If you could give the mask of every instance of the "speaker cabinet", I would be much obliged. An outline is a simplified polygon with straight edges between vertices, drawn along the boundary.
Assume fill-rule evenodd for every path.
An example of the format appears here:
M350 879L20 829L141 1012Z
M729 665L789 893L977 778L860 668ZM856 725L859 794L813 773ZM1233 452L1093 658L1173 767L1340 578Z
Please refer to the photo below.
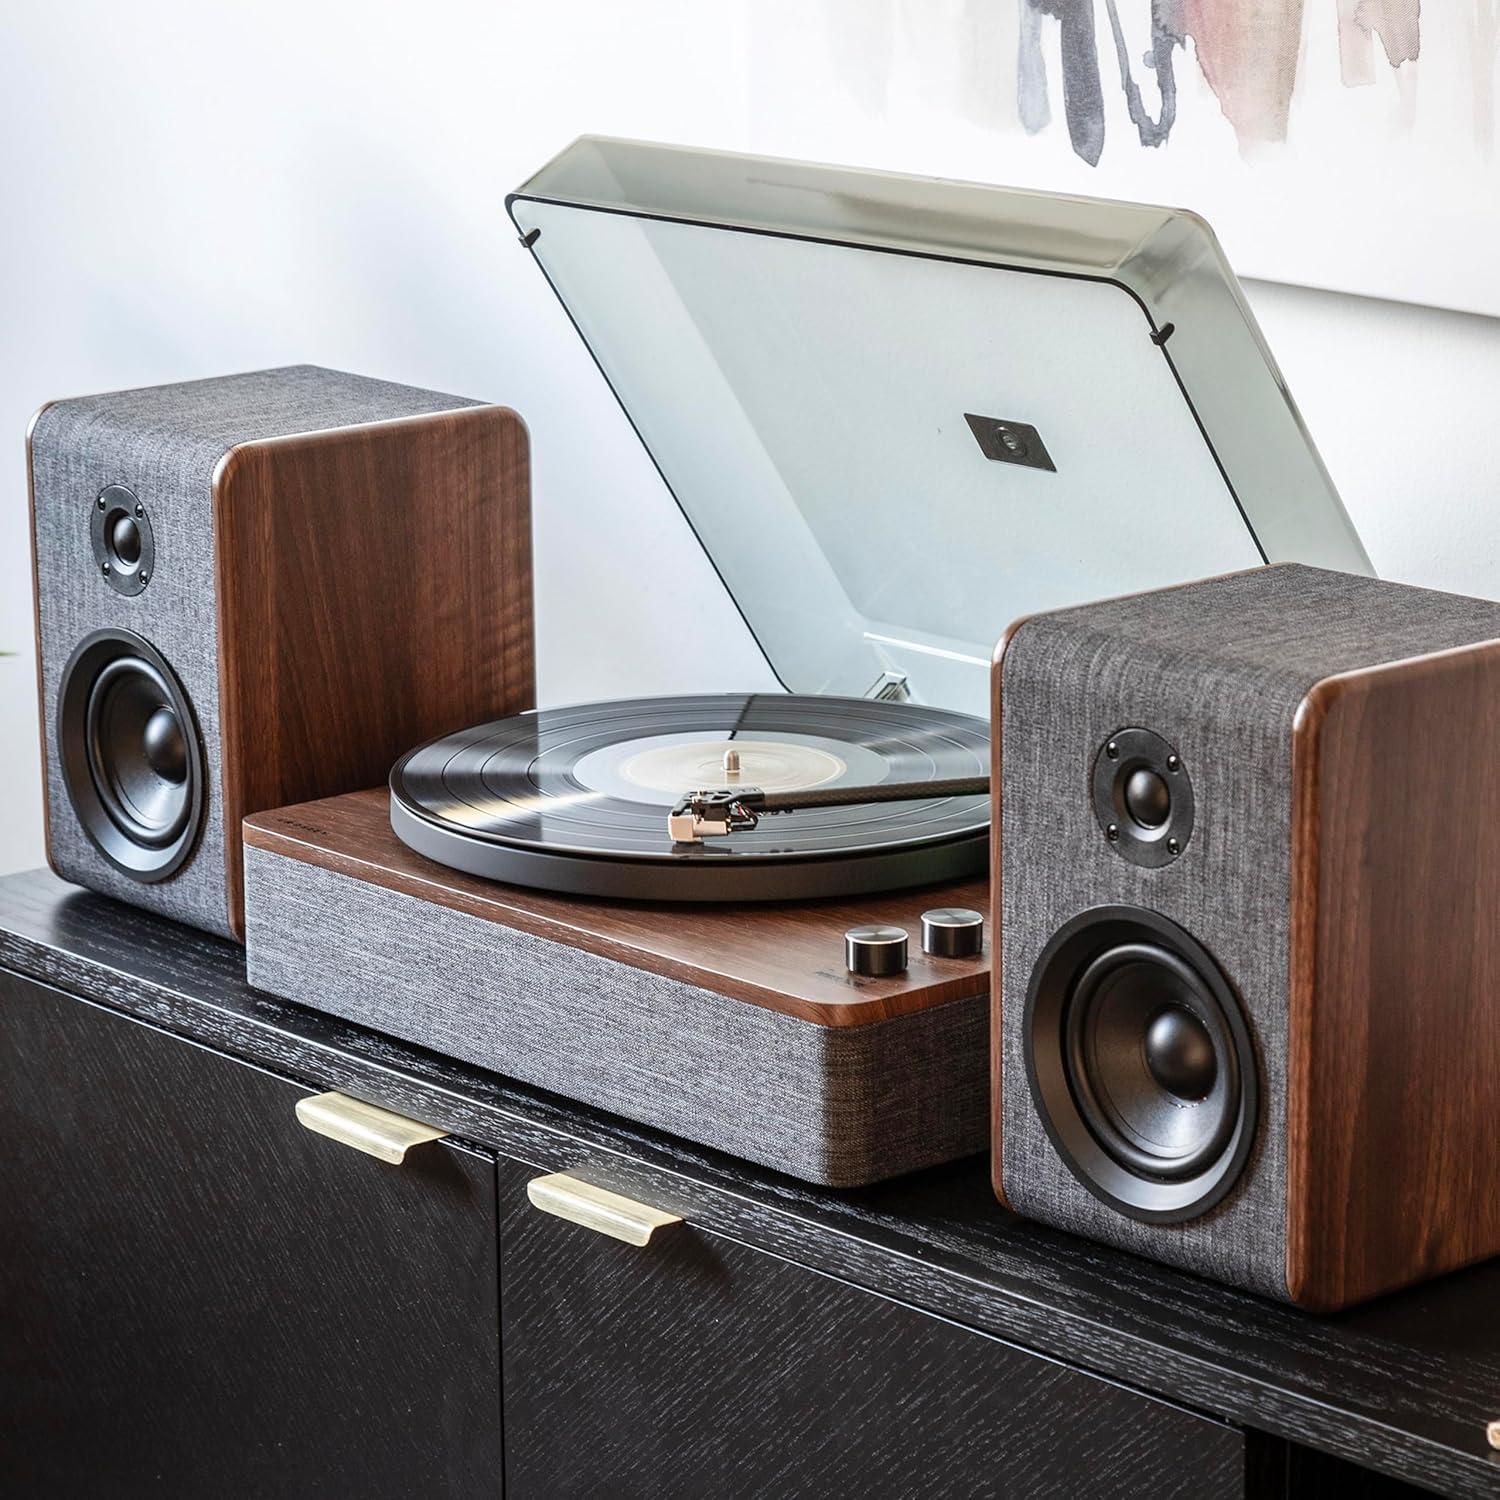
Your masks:
M61 877L211 931L243 937L241 821L248 813L383 782L395 757L427 737L532 706L534 685L528 454L524 423L507 409L324 369L302 366L51 403L34 416L28 438L48 859Z
M1015 1212L1312 1310L1331 1310L1500 1252L1500 667L1500 604L1287 565L1025 619L1010 629L994 665L996 963L993 1013L994 1189Z

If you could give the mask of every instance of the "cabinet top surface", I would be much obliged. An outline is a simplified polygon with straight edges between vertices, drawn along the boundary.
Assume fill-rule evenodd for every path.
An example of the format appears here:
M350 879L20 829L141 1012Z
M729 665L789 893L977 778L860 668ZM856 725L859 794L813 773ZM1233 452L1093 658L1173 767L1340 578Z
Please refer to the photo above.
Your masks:
M1326 1319L1314 1317L1014 1218L997 1207L983 1157L848 1193L817 1188L507 1081L263 994L246 985L242 951L225 942L75 889L44 872L0 877L0 967L311 1085L309 1092L338 1089L420 1118L543 1170L568 1170L735 1238L1127 1384L1454 1494L1500 1494L1500 1456L1486 1444L1486 1423L1500 1417L1500 1260Z

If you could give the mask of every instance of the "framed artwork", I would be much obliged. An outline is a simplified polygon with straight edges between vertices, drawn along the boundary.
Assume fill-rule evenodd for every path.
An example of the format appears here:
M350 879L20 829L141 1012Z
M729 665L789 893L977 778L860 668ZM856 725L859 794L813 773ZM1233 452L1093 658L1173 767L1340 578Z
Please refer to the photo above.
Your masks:
M1242 275L1500 315L1500 0L1116 0L761 0L747 7L753 148L1003 183L1190 207L1210 220Z

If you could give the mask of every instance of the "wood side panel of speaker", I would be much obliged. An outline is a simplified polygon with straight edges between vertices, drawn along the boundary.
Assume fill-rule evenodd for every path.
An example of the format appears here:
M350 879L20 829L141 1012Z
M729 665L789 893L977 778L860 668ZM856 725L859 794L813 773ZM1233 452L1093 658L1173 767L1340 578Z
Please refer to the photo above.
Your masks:
M1500 1252L1500 801L1493 747L1500 742L1500 643L1493 642L1341 675L1318 683L1301 706L1293 736L1292 934L1289 1031L1287 1287L1293 1301L1327 1312Z
M230 924L243 937L242 819L246 814L382 782L396 757L429 737L533 707L535 687L528 444L524 422L505 407L471 408L248 443L230 450L214 475L214 508L221 686L222 787Z

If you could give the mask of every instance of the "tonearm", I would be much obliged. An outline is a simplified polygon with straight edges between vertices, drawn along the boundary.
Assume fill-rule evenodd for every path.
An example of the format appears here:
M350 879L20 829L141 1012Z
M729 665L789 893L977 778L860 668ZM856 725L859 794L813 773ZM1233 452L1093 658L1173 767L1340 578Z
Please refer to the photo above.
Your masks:
M852 806L872 803L989 795L989 777L980 776L916 782L889 782L872 785L827 787L771 793L755 787L706 789L686 794L668 815L669 834L675 844L697 844L708 838L721 837L755 828L762 816L814 808Z

